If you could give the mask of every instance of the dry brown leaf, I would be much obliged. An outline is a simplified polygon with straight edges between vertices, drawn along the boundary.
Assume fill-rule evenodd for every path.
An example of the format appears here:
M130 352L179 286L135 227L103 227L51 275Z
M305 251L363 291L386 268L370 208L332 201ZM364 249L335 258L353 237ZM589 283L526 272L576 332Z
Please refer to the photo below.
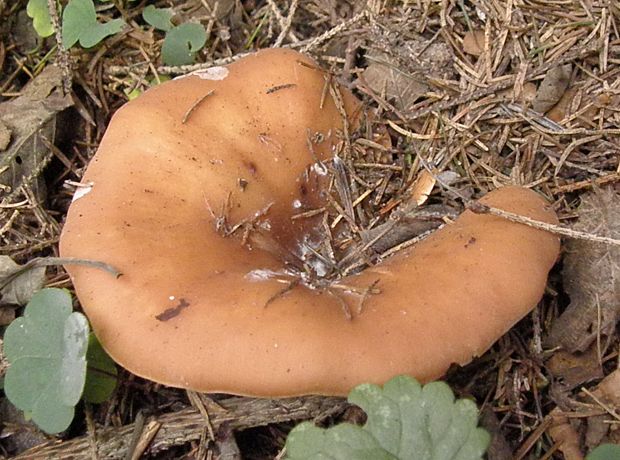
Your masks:
M540 85L533 103L532 108L539 113L545 113L555 105L562 97L569 85L572 71L572 64L566 64L566 65L554 67L548 71Z
M584 457L580 448L579 435L570 423L570 419L563 415L559 408L556 408L549 414L552 419L552 425L548 430L549 434L556 443L560 444L559 450L563 453L565 460L583 460Z
M494 411L487 405L482 410L480 416L480 425L489 432L492 438L486 453L487 460L504 460L512 458L512 450L501 429L502 428L499 420Z
M415 104L416 100L429 90L427 85L413 76L399 69L397 63L387 55L382 53L378 53L367 57L370 63L363 73L363 78L371 89L376 93L381 95L385 93L386 98L393 101L396 108L400 110L406 110Z
M9 306L0 306L0 326L8 326L16 317L16 309Z
M534 100L536 96L537 90L537 88L535 84L531 82L525 82L523 86L521 97L523 101L528 103L531 104Z
M22 94L17 98L0 104L0 121L9 131L11 139L5 151L0 151L0 199L4 191L9 198L24 184L30 185L36 182L45 164L48 151L45 140L53 144L56 127L56 114L62 110L72 105L71 97L62 93L63 82L62 71L54 65L49 65L33 80L22 90ZM40 198L43 193L38 194Z
M589 127L593 124L600 113L601 109L609 107L613 110L620 106L620 94L615 94L607 92L603 92L582 101L581 105L582 107L591 102L591 106L587 109L584 112L579 118L583 121L582 125ZM607 115L611 112L607 111Z
M531 106L532 103L536 95L537 87L534 83L530 82L525 82L520 90L520 94L516 95L515 87L511 87L501 91L498 94L506 100L513 101L517 101L525 105Z
M25 272L14 278L5 286L0 289L0 306L9 305L23 305L27 304L32 296L43 287L46 277L46 271L45 267L36 267ZM16 263L8 256L0 255L0 282L3 282L4 278L18 270L21 266Z
M592 393L599 401L617 411L620 406L620 370L617 369L604 378L592 392ZM606 438L614 420L611 414L606 413L602 415L588 417L585 439L586 446L590 449L595 447L604 442L614 441ZM598 405L590 396L583 397L588 403Z
M237 2L237 0L206 0L205 3L209 5L212 13L214 9L217 5L216 18L217 20L221 20L229 14L231 13Z
M484 52L485 46L485 34L484 30L473 30L465 34L463 38L463 51L468 54L475 56L480 56Z
M566 90L558 102L550 109L546 115L548 118L556 122L560 122L569 114L568 112L574 99L577 94L578 90L575 86Z
M570 298L570 306L553 324L547 343L552 347L560 346L571 352L586 350L596 339L599 333L603 336L610 336L614 332L617 321L620 317L620 248L577 239L567 241L563 272L564 286ZM614 238L620 238L620 195L612 186L582 195L581 204L578 210L579 218L573 229Z
M27 419L23 412L10 403L7 398L2 398L0 405L0 418L4 424L3 433L3 448L6 449L14 455L35 447L44 443L49 440L45 435L32 421Z
M571 353L564 350L557 350L546 363L546 366L555 378L561 381L560 385L567 391L586 383L595 379L599 379L603 377L603 371L598 358L598 348L593 344L585 353Z
M607 409L616 410L620 405L620 370L617 369L608 375L592 390L588 393L585 389L579 393L580 404L576 405L578 412L585 402L591 409L601 411L602 415L591 415L584 419L580 418L569 417L558 407L552 410L549 416L552 420L552 424L548 431L556 443L563 443L560 449L564 454L566 459L578 459L583 458L580 447L580 438L577 430L582 431L584 420L587 424L584 441L586 447L590 450L603 442L614 442L616 430L612 427L615 417L608 413Z

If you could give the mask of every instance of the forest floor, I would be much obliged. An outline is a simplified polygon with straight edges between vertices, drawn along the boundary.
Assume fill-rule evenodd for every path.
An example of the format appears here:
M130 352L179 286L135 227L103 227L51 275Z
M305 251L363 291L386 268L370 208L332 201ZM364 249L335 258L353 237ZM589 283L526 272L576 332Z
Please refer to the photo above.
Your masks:
M190 66L166 66L160 59L163 34L146 24L141 15L147 2L120 0L97 3L98 21L122 18L126 26L92 48L58 46L54 35L43 40L34 31L23 0L0 2L0 252L21 265L38 257L58 257L58 241L70 200L114 112L132 96L165 79L194 70L228 63L262 47L285 46L311 55L342 84L352 90L373 114L373 125L388 135L393 146L377 153L377 144L360 142L356 166L362 180L382 185L366 194L381 214L389 214L428 166L438 178L427 203L463 208L466 201L503 185L516 184L536 190L550 201L563 227L575 233L562 238L562 256L550 274L544 297L534 311L515 326L486 353L464 368L453 367L445 378L457 395L473 398L481 409L481 423L493 436L488 459L527 458L578 459L603 442L620 443L619 343L616 324L620 308L620 53L620 3L606 0L413 0L409 1L285 0L159 0L151 3L174 10L173 23L198 22L206 26L207 42ZM342 399L310 396L277 401L219 395L210 398L159 385L121 371L114 397L99 406L79 405L76 420L60 438L49 438L21 419L2 397L0 448L5 457L39 458L134 458L144 451L151 458L212 458L213 452L239 449L246 459L271 459L281 453L287 433L300 419L315 419L325 424L358 419L360 415ZM24 117L23 131L11 133L1 122L7 111L25 110L18 101L28 83L33 82L55 63L59 71L38 80L49 99L41 115L51 123ZM61 266L49 266L44 286L72 289L69 277ZM4 305L0 311L0 324L7 325L21 310ZM216 440L209 443L204 417L207 408ZM615 239L617 244L594 242L596 235ZM351 197L353 202L366 191L356 189ZM57 97L65 88L72 97Z

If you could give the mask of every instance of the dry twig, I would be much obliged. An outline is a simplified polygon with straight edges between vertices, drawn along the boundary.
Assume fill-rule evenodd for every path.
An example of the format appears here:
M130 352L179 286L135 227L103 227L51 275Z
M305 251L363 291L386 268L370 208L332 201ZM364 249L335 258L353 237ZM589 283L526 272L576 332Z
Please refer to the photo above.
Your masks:
M224 423L237 430L280 422L314 418L338 405L344 408L346 404L342 398L313 396L277 400L259 399L240 397L232 397L218 402L226 411L212 413L211 422L215 431ZM152 454L199 439L204 429L204 416L196 408L187 408L180 411L159 416L154 419L159 426L146 452ZM14 458L18 460L46 460L52 458L61 458L65 460L90 460L90 450L88 437L84 436L72 440L38 447L27 451ZM135 423L116 428L98 429L98 452L101 457L110 460L124 458L129 447L134 432Z

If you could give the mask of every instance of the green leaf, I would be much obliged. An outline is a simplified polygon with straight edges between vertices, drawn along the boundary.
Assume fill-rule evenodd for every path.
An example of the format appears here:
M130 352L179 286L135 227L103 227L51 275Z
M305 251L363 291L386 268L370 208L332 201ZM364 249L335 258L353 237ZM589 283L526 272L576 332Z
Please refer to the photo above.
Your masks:
M149 24L157 29L164 31L168 31L172 29L175 25L170 21L173 16L173 10L170 8L157 8L153 5L148 5L143 11L142 16L145 21Z
M118 18L109 21L104 24L96 23L92 24L92 28L82 32L79 39L80 45L87 49L98 44L108 36L113 35L121 31L125 23L122 19Z
M89 48L96 45L108 36L119 33L125 23L122 19L114 19L102 24L97 21L97 16L94 5L92 0L71 0L63 11L62 30L63 43L68 48L72 47L79 41L80 45L86 48Z
M205 29L201 24L189 23L185 23L173 28L167 33L162 46L162 59L165 64L174 66L190 64L194 62L195 55L206 43L207 38Z
M310 459L357 460L396 460L398 459L383 449L372 435L361 427L350 424L342 424L326 430L315 426L310 422L305 422L297 426L290 434L286 442L287 458L294 459Z
M112 395L117 383L117 376L118 372L115 363L107 354L94 334L90 333L88 340L88 348L86 356L87 362L87 368L86 379L82 396L83 400L90 403L100 404L108 399Z
M47 37L52 35L54 31L48 8L47 0L29 0L27 7L27 14L33 21L33 26L38 35L42 37Z
M66 290L56 289L43 289L34 295L26 307L23 316L13 321L7 328L4 338L4 349L5 355L10 364L5 377L5 392L10 401L22 411L30 413L34 422L46 432L55 433L62 431L68 427L74 417L74 407L80 399L84 384L86 371L86 352L89 328L87 320L83 315L72 311L71 297Z
M451 390L444 382L432 382L423 387L409 376L398 376L386 383L382 388L376 385L364 384L352 389L348 401L361 407L367 413L367 423L362 427L344 424L328 429L317 428L304 423L291 431L286 443L288 459L364 459L368 458L410 460L420 459L435 460L468 460L481 459L490 441L489 433L477 427L478 411L473 401L463 399L455 401Z
M586 458L586 460L620 460L620 445L614 444L602 444L595 448Z

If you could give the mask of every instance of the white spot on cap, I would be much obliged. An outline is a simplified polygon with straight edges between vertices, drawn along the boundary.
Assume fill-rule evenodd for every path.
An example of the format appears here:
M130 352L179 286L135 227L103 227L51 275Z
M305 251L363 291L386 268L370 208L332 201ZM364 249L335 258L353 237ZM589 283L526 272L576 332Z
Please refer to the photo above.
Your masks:
M276 278L280 274L279 272L267 269L255 269L246 274L245 278L251 281L263 281Z
M292 205L294 209L298 209L301 208L302 204L300 200L297 199L293 201Z
M225 79L229 74L229 69L225 67L219 66L209 68L197 70L181 76L175 78L175 80L183 78L190 76L197 76L202 79L207 80L212 80L216 81Z
M169 300L171 301L175 300L175 296L171 295L170 297L169 295Z

